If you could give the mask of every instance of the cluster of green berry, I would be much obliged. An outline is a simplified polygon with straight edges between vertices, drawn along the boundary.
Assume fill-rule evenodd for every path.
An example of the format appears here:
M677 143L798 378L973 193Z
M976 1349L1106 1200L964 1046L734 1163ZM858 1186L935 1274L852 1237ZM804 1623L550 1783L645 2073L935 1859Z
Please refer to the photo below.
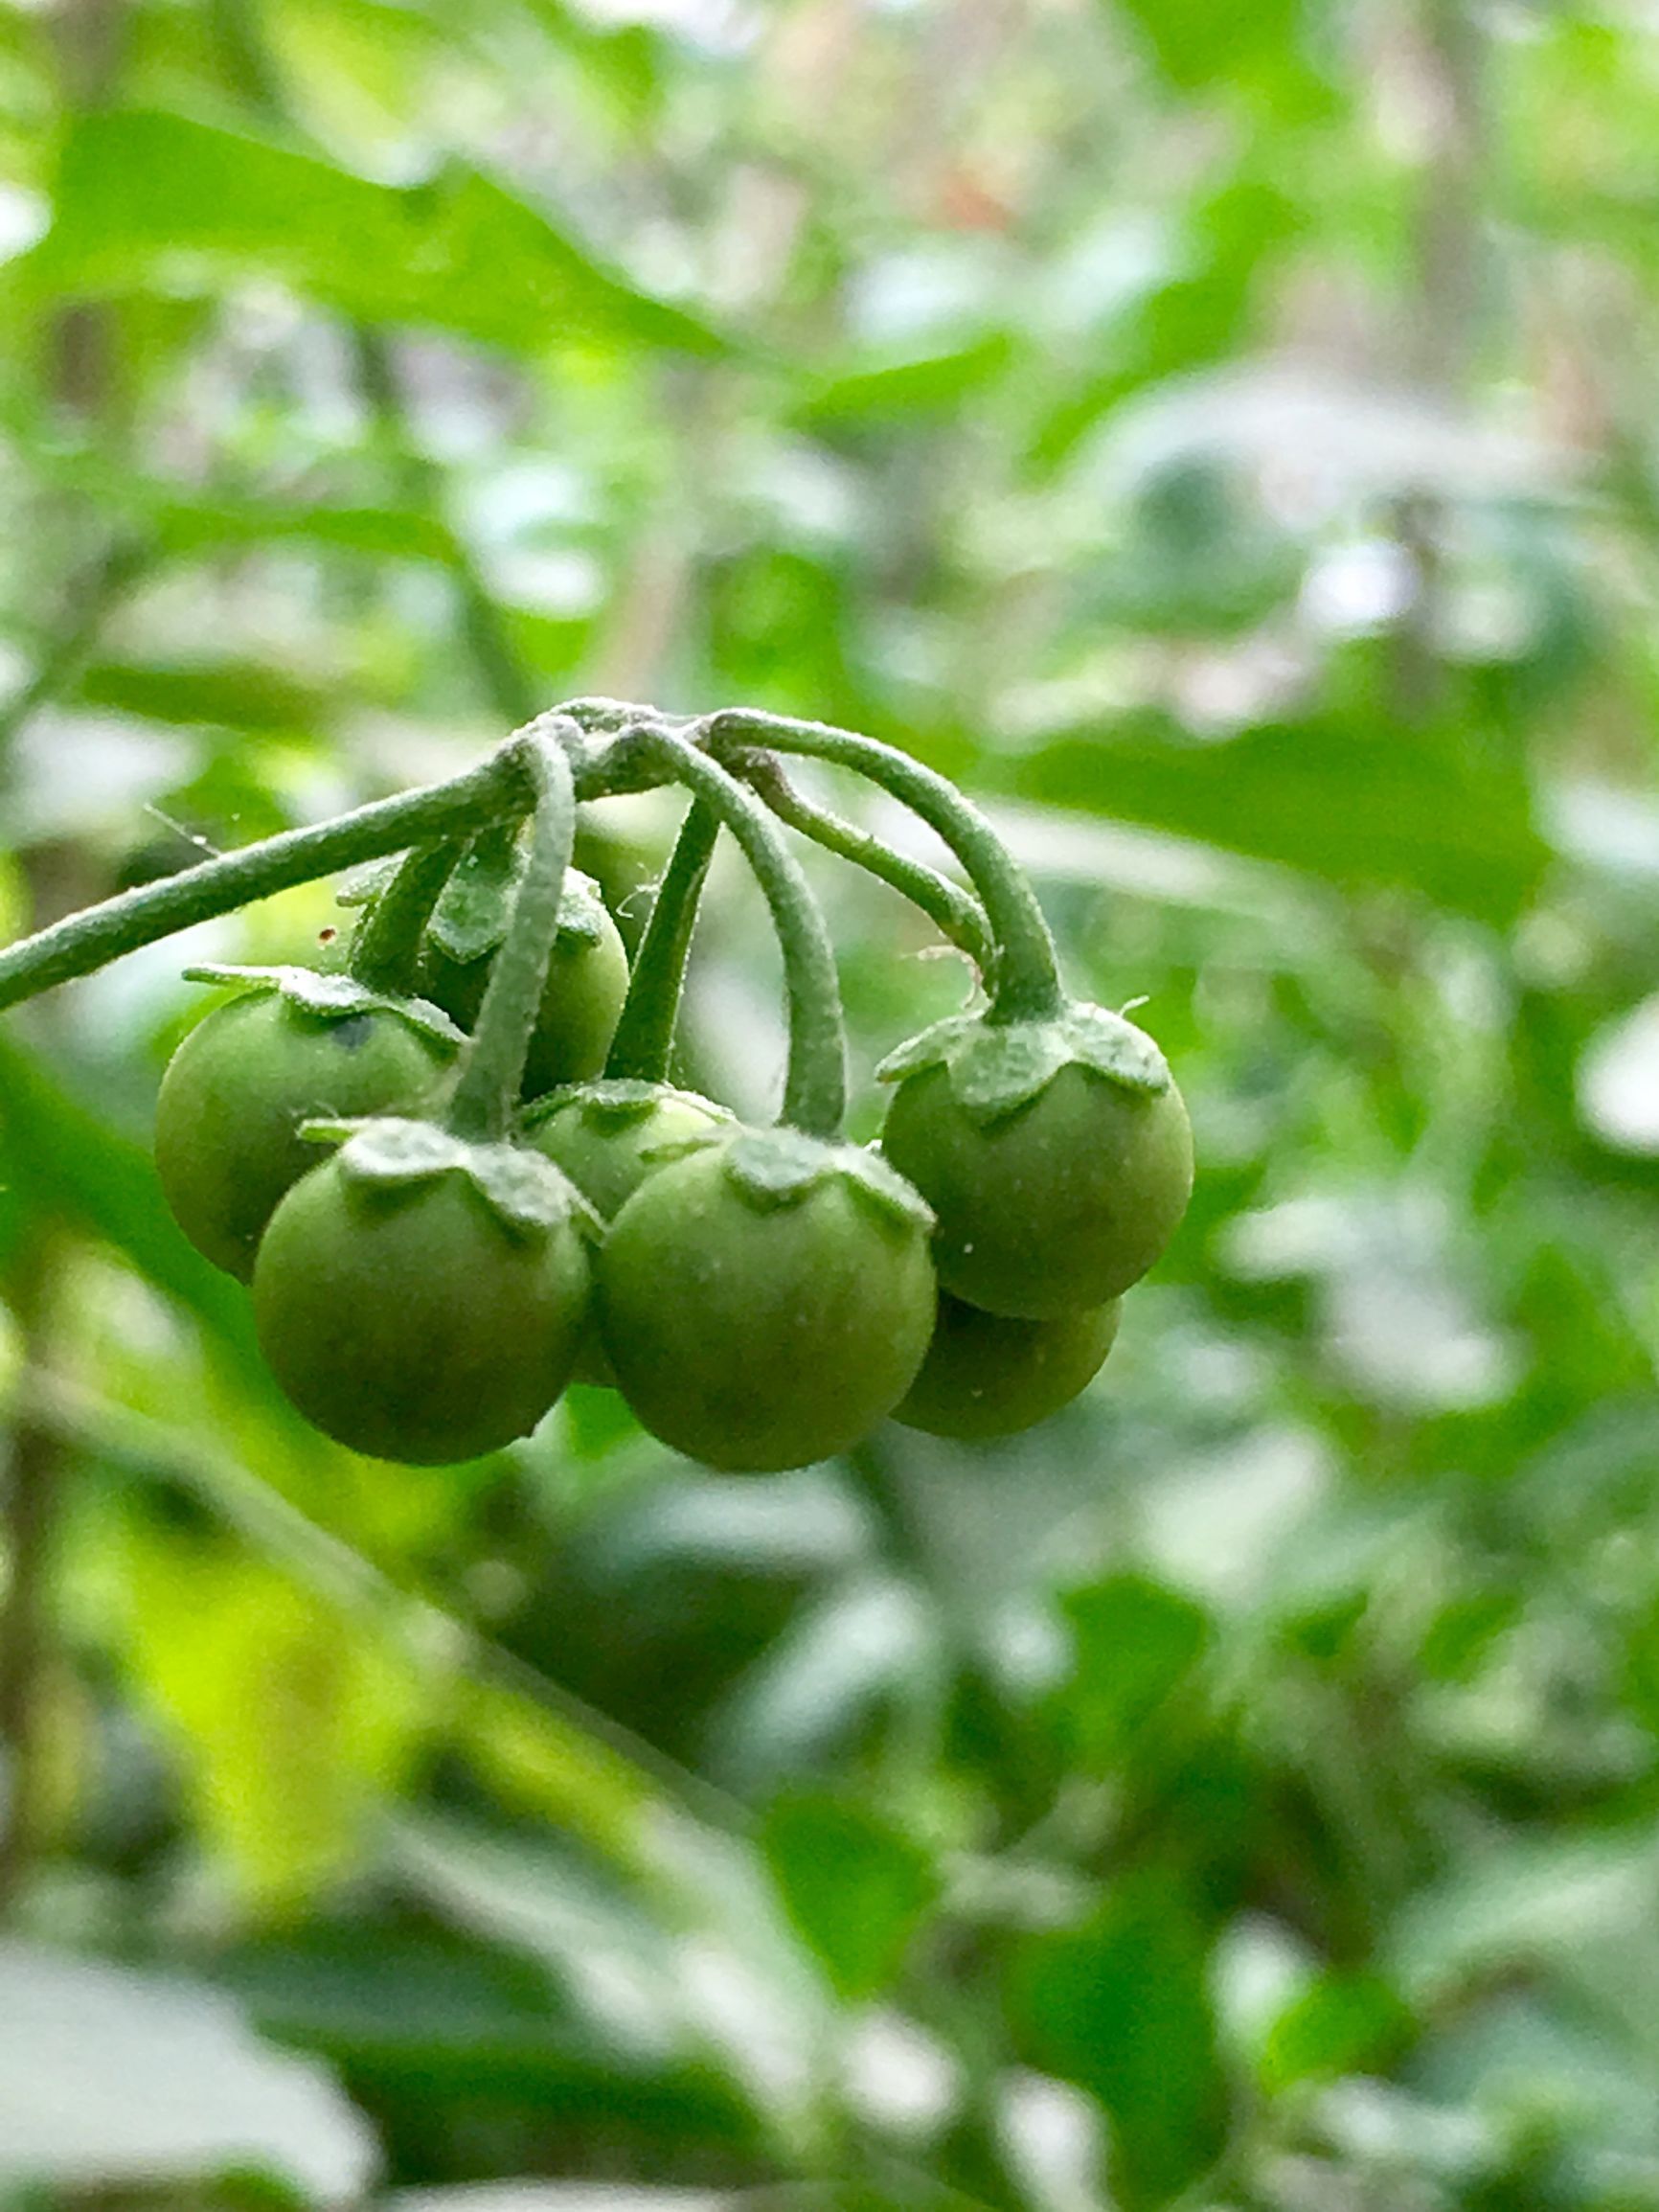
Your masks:
M692 787L693 805L632 968L596 886L568 869L571 794L598 773L567 729L538 756L546 787L530 825L501 824L464 844L418 848L355 887L363 910L348 969L195 970L241 988L187 1035L164 1076L156 1114L156 1164L175 1218L205 1256L250 1283L261 1347L284 1392L317 1427L355 1449L414 1464L459 1461L528 1434L573 1379L614 1387L654 1436L716 1468L758 1471L800 1466L850 1448L887 1417L945 1437L994 1438L1040 1422L1082 1389L1112 1347L1122 1296L1167 1246L1192 1189L1192 1142L1182 1101L1152 1040L1119 1015L1059 998L1045 930L1013 863L968 843L987 899L970 920L991 961L990 1002L915 1038L883 1065L896 1089L877 1146L843 1140L840 1010L821 918L735 749L725 764L651 723L662 765ZM780 1126L760 1129L664 1079L692 918L720 818L737 832L774 902L791 994L791 1083ZM999 914L1038 947L1022 978L996 925ZM612 742L608 788L641 772ZM934 910L966 899L938 878ZM950 819L979 821L953 793Z

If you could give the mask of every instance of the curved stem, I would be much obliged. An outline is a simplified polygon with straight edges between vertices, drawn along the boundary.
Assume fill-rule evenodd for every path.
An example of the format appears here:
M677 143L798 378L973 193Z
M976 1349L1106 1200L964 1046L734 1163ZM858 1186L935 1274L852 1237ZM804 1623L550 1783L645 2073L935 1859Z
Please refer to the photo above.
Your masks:
M759 751L734 764L778 818L824 849L865 869L914 903L949 942L966 954L985 975L994 961L994 947L980 901L935 870L900 853L879 837L806 798L785 778L775 757Z
M867 737L815 722L776 716L758 710L737 709L716 712L698 726L716 752L733 743L756 743L782 752L821 758L857 771L890 791L928 823L956 853L983 903L997 952L989 981L991 996L989 1018L999 1023L1046 1018L1064 1001L1054 943L1031 885L983 815L942 776L896 749Z
M362 920L353 939L349 965L350 974L367 987L393 994L407 995L415 987L422 931L465 848L456 840L413 849Z
M446 1119L457 1135L489 1142L503 1140L511 1125L558 927L563 887L575 836L575 792L570 760L554 734L539 734L522 740L520 757L536 791L534 826L525 870L516 888L508 933L495 958L473 1035L464 1051Z
M686 965L700 896L719 829L719 816L703 799L693 799L681 827L635 956L626 996L606 1063L607 1078L660 1083L667 1079Z
M453 779L366 806L322 825L290 831L150 883L77 914L0 951L0 1009L94 970L125 953L281 890L418 845L448 840L525 811L533 799L521 754L511 742L484 764Z
M682 783L730 829L754 872L768 901L782 949L789 1009L788 1068L780 1121L832 1141L841 1135L846 1105L846 1040L834 957L823 917L800 868L775 823L759 802L728 770L682 735L658 725L640 731L636 749L664 764L673 781Z

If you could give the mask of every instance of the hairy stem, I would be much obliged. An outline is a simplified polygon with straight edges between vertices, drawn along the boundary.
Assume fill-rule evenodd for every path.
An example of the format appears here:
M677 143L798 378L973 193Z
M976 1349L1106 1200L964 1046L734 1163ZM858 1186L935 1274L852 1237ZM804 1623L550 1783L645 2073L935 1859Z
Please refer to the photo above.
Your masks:
M988 983L991 995L990 1020L1005 1023L1047 1017L1064 999L1054 943L1032 887L983 815L942 776L896 749L872 739L828 725L744 709L729 709L709 716L696 727L712 750L722 757L732 745L758 744L777 751L823 759L861 773L891 792L933 828L956 854L981 900L996 948Z
M453 840L412 849L363 919L353 939L349 967L352 976L367 987L392 994L408 995L416 984L422 932L465 848Z
M822 913L780 830L757 799L723 766L679 733L655 724L641 730L634 745L651 761L658 762L730 829L754 872L768 901L783 955L789 1010L788 1067L780 1121L830 1141L840 1137L846 1109L846 1041L834 957Z
M447 1119L456 1134L484 1141L502 1141L511 1125L557 933L564 882L575 836L575 794L570 760L557 736L547 732L520 740L522 760L536 791L534 826L525 870L517 886L507 935L496 956L474 1032L465 1051Z
M534 799L522 756L511 743L480 765L451 780L374 803L322 825L286 832L146 885L68 918L0 951L0 1010L97 969L148 944L284 889L413 846L455 839L491 823L524 813Z
M781 820L824 849L865 869L914 903L948 940L971 959L983 974L989 971L995 953L980 901L935 870L900 853L879 837L807 799L788 782L773 755L758 752L731 763Z
M634 960L627 993L604 1071L610 1079L664 1082L667 1078L688 956L701 893L719 829L720 816L704 800L694 799L685 817L655 899Z

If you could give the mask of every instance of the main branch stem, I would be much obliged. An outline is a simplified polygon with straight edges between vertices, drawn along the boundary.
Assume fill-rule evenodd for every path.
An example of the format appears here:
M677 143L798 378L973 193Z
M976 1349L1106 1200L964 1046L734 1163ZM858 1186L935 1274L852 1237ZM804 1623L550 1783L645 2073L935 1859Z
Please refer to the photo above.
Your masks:
M459 837L528 810L534 797L519 753L511 744L462 776L363 807L325 824L290 831L150 883L78 914L0 951L0 1010L98 969L128 952L284 889L412 847Z

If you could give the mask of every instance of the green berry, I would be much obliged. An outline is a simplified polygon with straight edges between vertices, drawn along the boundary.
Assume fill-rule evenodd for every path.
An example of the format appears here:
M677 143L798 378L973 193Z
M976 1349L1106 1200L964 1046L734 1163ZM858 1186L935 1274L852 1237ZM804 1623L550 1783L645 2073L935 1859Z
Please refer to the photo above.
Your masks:
M453 1048L433 1033L384 1008L338 1015L314 1012L278 991L249 992L211 1012L183 1039L164 1075L157 1102L154 1149L157 1170L170 1208L187 1236L210 1261L245 1281L251 1276L260 1238L283 1195L325 1155L298 1133L307 1120L416 1112L436 1094L453 1059Z
M552 955L521 1086L524 1097L533 1099L558 1086L596 1077L603 1067L626 992L629 972L625 947L613 919L597 899L585 902L583 929L561 929ZM489 956L460 963L430 943L422 958L420 990L466 1031L475 1025L493 963Z
M1121 1301L1041 1321L989 1314L942 1292L934 1334L922 1369L892 1418L903 1425L943 1437L980 1442L1012 1434L1041 1423L1075 1399L1103 1364L1119 1330Z
M605 1221L612 1219L647 1177L668 1162L676 1151L732 1130L735 1122L727 1109L700 1096L666 1085L628 1082L603 1082L563 1088L535 1103L524 1117L524 1141L560 1168Z
M822 1154L822 1167L784 1193L745 1178L743 1149L769 1141L742 1136L692 1152L646 1180L617 1215L597 1263L602 1337L623 1394L642 1424L664 1442L718 1469L754 1471L783 1470L831 1456L866 1436L901 1400L922 1363L932 1328L936 1297L923 1208L876 1197L860 1177L869 1162L842 1172L845 1150L793 1137L798 1155Z
M899 1083L881 1136L884 1155L926 1198L939 1218L934 1256L941 1282L951 1293L991 1313L1043 1319L1102 1305L1140 1279L1165 1250L1187 1206L1193 1172L1191 1131L1181 1095L1172 1083L1156 1091L1135 1089L1076 1062L1063 1066L1034 1098L992 1119L968 1114L953 1094L949 1070L932 1064Z
M279 1205L260 1247L252 1289L260 1344L281 1386L303 1414L335 1441L372 1456L416 1464L449 1464L498 1448L534 1428L568 1382L589 1317L589 1266L574 1217L547 1228L506 1222L462 1173L401 1185L360 1180L338 1155L312 1170Z

